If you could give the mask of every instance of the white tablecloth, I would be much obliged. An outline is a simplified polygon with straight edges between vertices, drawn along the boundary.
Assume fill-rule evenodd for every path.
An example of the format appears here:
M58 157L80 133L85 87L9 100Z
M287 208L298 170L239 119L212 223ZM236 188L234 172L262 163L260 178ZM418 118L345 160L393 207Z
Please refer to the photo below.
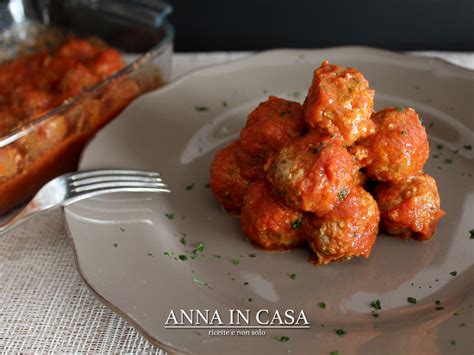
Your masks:
M73 254L64 230L60 213L56 212L33 220L9 234L0 237L0 353L10 352L134 352L159 352L123 320L99 302L94 297L83 284L75 268ZM221 63L245 57L251 53L198 53L194 54L176 54L173 59L175 77L195 68ZM474 70L474 54L422 52L415 52L416 55L437 56Z

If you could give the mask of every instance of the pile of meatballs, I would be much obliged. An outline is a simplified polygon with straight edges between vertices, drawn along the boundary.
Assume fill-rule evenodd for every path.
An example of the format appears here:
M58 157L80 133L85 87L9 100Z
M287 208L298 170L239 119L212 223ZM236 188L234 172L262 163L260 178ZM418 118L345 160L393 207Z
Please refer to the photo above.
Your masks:
M314 71L313 80L303 104L271 96L249 114L246 125L241 131L239 140L218 151L212 163L210 185L215 197L224 209L233 215L239 215L242 228L247 237L254 245L267 250L286 250L305 245L312 251L310 260L317 266L361 256L369 257L379 230L389 235L405 239L411 238L422 241L430 239L435 231L437 222L445 214L440 208L440 200L435 180L421 170L429 156L429 145L426 132L418 115L413 108L389 107L377 112L373 111L374 91L360 72L355 69L334 65L326 61Z

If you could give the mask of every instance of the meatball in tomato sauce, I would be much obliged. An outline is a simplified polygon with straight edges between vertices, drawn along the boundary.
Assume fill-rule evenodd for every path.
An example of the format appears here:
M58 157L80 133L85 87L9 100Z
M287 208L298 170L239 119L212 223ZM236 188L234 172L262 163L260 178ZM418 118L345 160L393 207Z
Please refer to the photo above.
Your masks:
M418 116L414 109L397 107L399 108L388 108L378 112L372 117L377 126L377 132L362 143L368 148L368 156L366 170L367 175L372 179L379 181L398 181L403 180L421 171L429 156L429 145L427 135L425 129L422 125Z
M250 113L245 127L241 130L240 139L241 145L243 150L253 156L263 157L264 161L280 150L283 146L300 137L304 131L304 123L303 119L302 108L299 103L271 96L265 101L260 103L256 109Z
M304 243L305 238L301 231L302 217L302 213L287 206L282 198L272 192L270 187L264 180L252 182L245 196L241 216L241 225L244 232L250 241L254 244L264 249L271 250L282 250L291 249L299 246Z
M304 117L308 126L328 134L340 136L346 145L350 145L359 139L367 137L375 132L375 126L371 119L375 91L369 88L368 82L360 72L355 69L331 64L326 60L314 73L313 80L304 103Z
M313 212L317 215L321 216L331 211L347 194L355 183L358 167L353 158L343 146L340 140L321 135L317 132L310 132L308 135L283 148L266 166L268 180L291 207L305 211Z
M445 214L440 207L440 199L435 180L430 176L424 173L421 173L406 180L389 183L380 183L375 189L374 194L381 212L381 228L384 233L406 239L411 238L419 240L429 240L435 232L438 220Z
M239 148L240 143L237 141L218 151L217 152L211 166L211 173L210 186L215 197L220 204L230 213L236 215L240 214L240 210L243 202L243 199L249 185L249 182L241 176L236 154Z
M339 205L326 215L320 218L312 216L306 218L303 225L309 246L316 255L315 263L319 265L327 264L333 261L338 261L360 256L369 257L371 251L376 239L380 217L379 211L376 203L372 196L361 187L359 186L353 188L349 194Z

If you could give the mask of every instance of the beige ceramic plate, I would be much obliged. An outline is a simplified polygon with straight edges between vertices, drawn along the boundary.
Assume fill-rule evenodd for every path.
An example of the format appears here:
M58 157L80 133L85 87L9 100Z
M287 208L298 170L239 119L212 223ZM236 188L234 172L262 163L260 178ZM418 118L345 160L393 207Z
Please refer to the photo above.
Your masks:
M474 151L465 145L474 145L474 73L438 60L412 57L368 48L347 47L321 50L280 50L264 52L245 60L194 72L158 91L139 98L91 142L82 159L82 169L113 167L158 170L174 192L167 195L118 195L87 200L65 209L65 218L76 250L78 268L85 281L98 297L164 349L191 353L326 354L336 350L343 354L465 354L473 351L473 241L469 231L474 228ZM324 60L361 69L376 90L376 109L390 105L413 106L422 116L430 136L431 156L425 170L438 181L443 207L446 213L433 240L427 243L405 242L381 235L369 259L316 267L308 263L305 249L285 253L265 252L253 248L240 230L238 219L229 217L219 208L206 185L209 179L209 165L216 149L237 138L249 111L270 94L302 100L315 68ZM311 325L310 329L265 329L266 336L209 336L206 329L164 329L164 323L171 309L219 310L224 318L229 309L251 310L253 316L258 309L304 311ZM205 250L195 259L177 260L172 256L187 255L199 242L204 242ZM370 301L380 299L383 308L378 319L371 316ZM339 337L333 329L344 329L348 334ZM417 304L408 304L407 297L417 298ZM289 336L288 342L277 341L279 336ZM186 234L186 246L179 240ZM325 301L325 310L317 306Z

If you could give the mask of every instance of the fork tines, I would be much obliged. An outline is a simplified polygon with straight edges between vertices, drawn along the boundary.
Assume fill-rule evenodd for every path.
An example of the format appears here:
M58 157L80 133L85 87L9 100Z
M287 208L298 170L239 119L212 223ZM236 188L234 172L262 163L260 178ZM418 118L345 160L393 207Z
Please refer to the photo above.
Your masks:
M159 173L136 170L101 170L99 171L88 171L71 174L68 179L68 186L71 192L75 194L80 194L91 191L108 190L112 192L119 191L149 191L170 192L162 181Z

